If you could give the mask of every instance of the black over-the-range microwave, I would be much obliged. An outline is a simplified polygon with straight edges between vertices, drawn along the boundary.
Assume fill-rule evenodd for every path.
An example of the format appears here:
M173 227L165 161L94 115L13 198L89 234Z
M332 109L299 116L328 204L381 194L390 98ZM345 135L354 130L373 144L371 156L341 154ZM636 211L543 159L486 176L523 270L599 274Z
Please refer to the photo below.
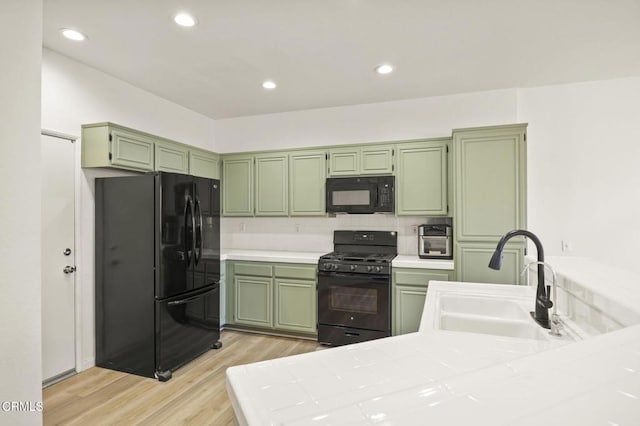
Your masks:
M368 177L355 177L327 178L326 183L326 209L328 213L357 213L361 214L376 213L393 213L395 205L394 186L395 176L370 176Z

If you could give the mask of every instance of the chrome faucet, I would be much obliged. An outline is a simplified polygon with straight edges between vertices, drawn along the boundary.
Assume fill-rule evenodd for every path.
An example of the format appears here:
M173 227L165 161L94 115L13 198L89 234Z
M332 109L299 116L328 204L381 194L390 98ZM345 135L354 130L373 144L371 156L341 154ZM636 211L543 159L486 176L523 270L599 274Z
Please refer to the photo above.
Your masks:
M490 269L498 270L501 268L502 260L502 252L508 240L516 236L523 236L527 237L533 241L537 250L537 255L538 267L535 312L531 312L533 319L541 326L550 330L551 327L549 319L548 310L553 306L553 302L549 299L550 288L545 285L544 270L544 252L542 244L537 236L529 231L525 230L512 230L503 236L499 241L488 265Z
M521 275L527 274L526 278L528 287L529 283L529 274L527 273L529 269L532 265L541 265L547 268L551 271L552 275L552 290L553 312L551 316L550 323L550 334L554 336L561 336L560 329L561 331L562 326L561 322L557 313L557 306L558 302L557 295L557 277L555 272L553 268L548 263L539 261L534 261L526 264L522 271Z

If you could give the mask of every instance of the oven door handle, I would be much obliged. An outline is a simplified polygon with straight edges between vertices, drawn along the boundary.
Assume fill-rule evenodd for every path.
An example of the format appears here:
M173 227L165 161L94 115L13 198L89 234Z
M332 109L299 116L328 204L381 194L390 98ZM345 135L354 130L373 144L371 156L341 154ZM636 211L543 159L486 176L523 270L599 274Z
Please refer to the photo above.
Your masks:
M352 283L347 281L346 283L340 282L339 285L342 286L351 286L349 285L362 286L364 281L372 282L379 282L382 284L388 285L389 281L389 275L357 274L359 273L342 273L330 272L318 271L318 278L322 277L332 279L348 279L361 278L355 282ZM317 284L322 285L320 282Z

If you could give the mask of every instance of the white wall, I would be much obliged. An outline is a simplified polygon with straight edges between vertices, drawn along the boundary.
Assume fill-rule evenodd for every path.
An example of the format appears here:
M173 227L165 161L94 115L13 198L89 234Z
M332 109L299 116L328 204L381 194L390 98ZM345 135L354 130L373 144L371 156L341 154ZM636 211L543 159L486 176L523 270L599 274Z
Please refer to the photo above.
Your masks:
M541 237L547 254L585 256L619 267L637 271L637 253L640 231L640 77L522 89L518 90L518 121L529 122L528 134L529 140L528 194L529 228ZM561 252L561 240L571 242L571 251Z
M42 68L42 128L72 135L81 136L81 124L109 121L181 142L215 151L214 138L214 121L206 117L135 87L129 84L49 50L44 49ZM81 345L79 367L84 369L94 365L95 354L94 305L94 183L95 177L128 174L120 171L101 169L79 169L80 144L77 144L78 165L77 170L80 186L77 190L80 208L77 218L77 266L76 283L81 300L81 319L79 340Z
M41 285L41 238L40 197L41 177L40 154L40 74L42 27L42 1L3 1L0 17L0 53L3 58L0 74L0 138L3 153L0 157L0 195L2 199L0 206L0 242L0 346L0 424L24 425L41 423L42 415L35 405L42 402L40 289ZM30 404L34 411L23 412L10 409L6 404L14 401Z
M517 90L510 89L437 97L300 111L220 120L216 120L216 141L218 152L229 152L302 147L371 142L377 142L436 137L449 137L453 128L516 123Z

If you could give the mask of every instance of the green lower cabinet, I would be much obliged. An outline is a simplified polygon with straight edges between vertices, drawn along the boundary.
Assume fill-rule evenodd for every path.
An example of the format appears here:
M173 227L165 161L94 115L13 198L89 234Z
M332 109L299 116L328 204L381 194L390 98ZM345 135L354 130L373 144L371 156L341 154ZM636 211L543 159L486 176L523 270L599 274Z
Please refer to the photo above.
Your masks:
M311 337L317 335L316 322L316 265L241 261L225 261L226 287L226 325L269 332L275 332L283 334L302 335Z
M392 280L393 290L393 302L392 325L393 335L404 334L414 332L418 330L423 310L429 282L432 281L449 281L453 279L453 271L443 270L404 268L394 268Z
M276 314L275 323L275 328L280 329L308 333L316 333L316 290L315 281L301 280L296 280L285 278L275 278L275 310Z
M418 331L421 318L426 297L427 287L407 286L399 285L395 287L394 296L395 300L394 331L394 335L410 333Z
M235 302L235 323L242 325L272 328L273 324L272 304L273 280L270 278L245 276L240 276L236 275L234 278Z
M457 280L465 282L495 283L502 284L522 284L523 278L520 273L523 269L524 249L524 244L507 244L503 251L503 257L502 266L499 271L494 270L487 267L496 247L496 243L466 243L458 242L456 246L455 253L457 272Z

